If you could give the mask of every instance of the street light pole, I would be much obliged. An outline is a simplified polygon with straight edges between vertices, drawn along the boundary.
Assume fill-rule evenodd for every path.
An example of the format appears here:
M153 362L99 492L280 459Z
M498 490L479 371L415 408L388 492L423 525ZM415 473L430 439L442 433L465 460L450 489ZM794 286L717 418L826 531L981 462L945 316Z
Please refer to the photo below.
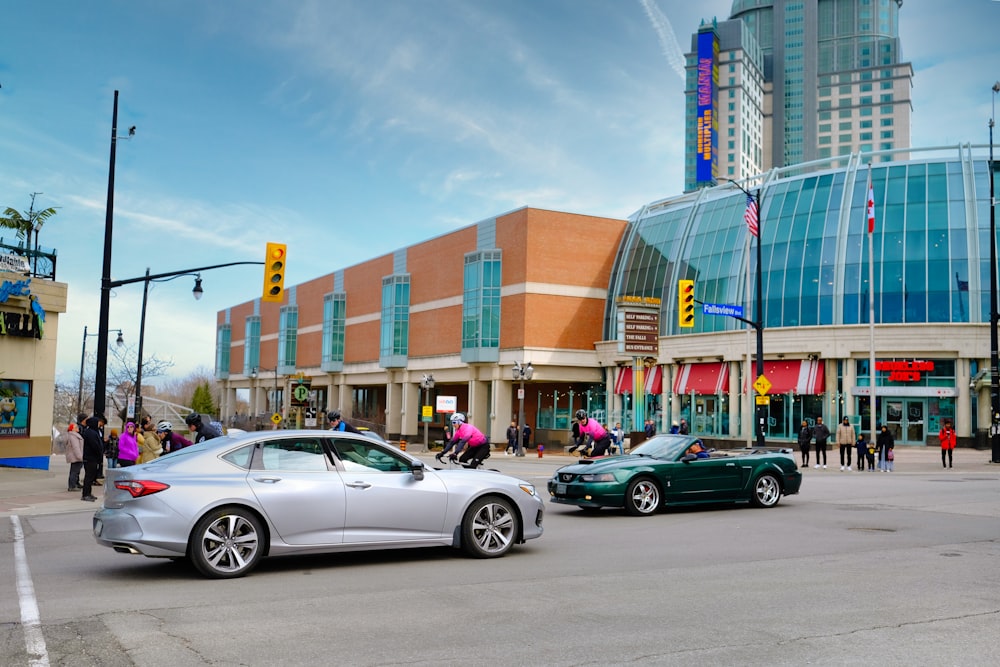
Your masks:
M1000 365L998 347L998 321L1000 317L998 306L996 227L996 210L993 141L993 130L995 122L995 105L997 93L1000 92L1000 80L992 86L992 113L988 124L990 145L989 155L990 227L990 342L991 346L990 371L991 393L991 462L1000 464Z
M118 105L119 90L114 90L114 97L109 167L103 259L99 320L97 363L95 379L94 414L103 415L106 401L106 380L108 335L107 324L109 319L113 220L114 186L116 153Z
M757 216L756 271L756 296L755 321L751 321L738 317L737 318L756 329L756 379L764 375L763 341L764 322L762 312L762 250L761 235L763 219L762 210L762 193L761 188L757 188L756 193L752 194L735 180L722 179L735 186L754 202ZM758 447L764 447L766 442L766 432L767 406L763 403L758 403L755 410L756 420L756 443Z
M515 456L525 456L522 444L525 425L524 412L524 381L532 378L534 370L529 360L526 365L516 361L512 371L513 378L520 381L518 396L519 402L518 432L515 449Z
M83 384L86 353L86 341L88 337L98 336L100 333L88 333L88 328L85 324L83 335L79 381L78 390L77 413L81 413L83 406ZM121 329L113 329L119 334L116 343L119 347L124 344L123 334Z

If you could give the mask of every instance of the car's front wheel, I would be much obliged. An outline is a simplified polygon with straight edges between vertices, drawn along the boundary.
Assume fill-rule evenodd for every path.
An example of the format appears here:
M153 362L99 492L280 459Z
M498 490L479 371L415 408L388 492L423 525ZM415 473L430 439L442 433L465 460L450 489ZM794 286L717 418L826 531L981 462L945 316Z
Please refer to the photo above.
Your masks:
M660 507L662 497L660 487L653 479L644 477L632 480L627 487L625 499L625 509L631 516L647 516L655 513Z
M504 555L513 546L519 533L519 518L510 501L499 497L485 497L475 500L467 511L462 524L462 547L467 554L479 558L492 558Z
M764 473L755 481L751 500L754 506L763 508L772 507L777 504L781 496L781 487L777 478L772 473Z
M242 577L254 568L264 553L263 541L265 537L263 526L257 516L245 509L236 507L222 507L208 513L198 522L192 533L189 545L189 557L196 569L206 577L220 579Z

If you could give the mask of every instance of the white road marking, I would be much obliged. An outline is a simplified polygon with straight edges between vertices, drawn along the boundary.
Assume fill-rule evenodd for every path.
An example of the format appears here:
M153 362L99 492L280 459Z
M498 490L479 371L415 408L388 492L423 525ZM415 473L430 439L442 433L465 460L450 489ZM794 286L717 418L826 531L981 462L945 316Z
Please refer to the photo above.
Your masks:
M10 516L13 525L15 554L16 584L21 612L21 621L24 632L26 648L29 658L29 664L35 667L49 667L49 662L46 645L41 629L39 612L24 546L24 537L18 515Z

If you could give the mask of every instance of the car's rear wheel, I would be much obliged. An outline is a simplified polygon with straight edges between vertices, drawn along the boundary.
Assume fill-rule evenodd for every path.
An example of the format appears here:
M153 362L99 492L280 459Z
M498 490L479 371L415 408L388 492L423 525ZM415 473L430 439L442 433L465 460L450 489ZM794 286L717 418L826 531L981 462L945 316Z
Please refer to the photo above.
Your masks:
M499 497L485 497L475 500L467 511L462 524L462 547L467 554L479 558L492 558L504 555L513 546L519 534L519 518L510 501Z
M781 496L781 487L777 478L771 473L764 473L755 480L751 501L754 506L763 508L772 507L777 504Z
M242 577L254 568L264 553L263 541L265 537L263 526L257 516L245 509L236 507L222 507L208 513L197 523L192 533L189 545L190 560L197 570L206 577L220 579Z
M625 499L625 509L632 516L647 516L655 513L661 507L662 495L659 485L652 479L643 477L632 480L627 487Z

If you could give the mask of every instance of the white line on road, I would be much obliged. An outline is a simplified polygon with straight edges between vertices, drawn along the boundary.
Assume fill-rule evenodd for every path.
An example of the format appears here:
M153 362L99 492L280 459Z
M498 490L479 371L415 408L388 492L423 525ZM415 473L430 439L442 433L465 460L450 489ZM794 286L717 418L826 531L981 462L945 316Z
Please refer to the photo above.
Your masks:
M21 621L25 637L26 650L30 659L29 665L40 667L49 667L49 662L47 650L41 628L38 607L24 546L24 536L18 516L14 515L10 517L13 526L15 550L16 582L21 612Z

